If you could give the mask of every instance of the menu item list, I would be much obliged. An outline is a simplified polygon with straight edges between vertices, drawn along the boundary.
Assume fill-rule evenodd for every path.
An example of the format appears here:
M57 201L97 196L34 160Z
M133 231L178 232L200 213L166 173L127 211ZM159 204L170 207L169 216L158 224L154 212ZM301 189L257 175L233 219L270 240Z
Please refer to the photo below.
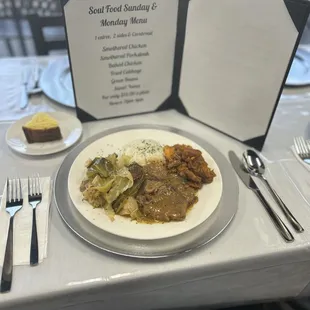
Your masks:
M135 0L125 3L121 1L116 1L112 4L106 1L98 0L84 1L70 0L65 4L64 9L75 93L78 107L97 118L102 118L114 116L153 111L165 101L171 93L177 20L178 2L173 0L145 1L141 4Z

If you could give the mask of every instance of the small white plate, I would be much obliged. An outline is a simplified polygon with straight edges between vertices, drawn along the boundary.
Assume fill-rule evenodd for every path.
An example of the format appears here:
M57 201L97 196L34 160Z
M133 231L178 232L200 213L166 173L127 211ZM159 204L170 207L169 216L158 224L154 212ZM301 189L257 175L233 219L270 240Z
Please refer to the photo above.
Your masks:
M33 115L27 116L17 121L11 125L7 131L6 136L6 141L9 146L15 151L23 154L30 155L46 155L56 153L64 150L68 148L77 142L81 136L82 132L82 125L80 121L75 117L63 112L49 112L48 114L50 115L58 121L62 136L62 140L55 141L42 143L35 143L29 144L27 141L22 128L23 125L30 121Z
M50 63L47 68L43 70L39 83L40 87L46 96L59 103L66 106L75 108L75 102L71 74L69 61L67 56L56 60Z
M223 186L221 173L216 162L206 150L191 140L182 136L168 131L153 129L136 129L130 130L122 131L108 135L96 141L89 145L77 156L70 169L68 180L68 189L71 200L79 212L91 223L101 229L112 234L133 239L146 240L152 240L165 238L175 236L186 232L198 226L211 216L218 206L222 195ZM103 209L98 208L94 209L88 202L84 201L81 193L79 189L81 182L84 178L86 170L85 165L86 160L99 156L106 156L114 152L119 153L120 149L126 144L134 139L153 139L164 145L185 144L201 151L203 156L210 168L214 169L216 176L211 184L204 185L202 189L198 191L198 201L188 213L185 220L181 222L175 222L151 224L136 223L136 222L124 217L116 215L113 222L108 218Z

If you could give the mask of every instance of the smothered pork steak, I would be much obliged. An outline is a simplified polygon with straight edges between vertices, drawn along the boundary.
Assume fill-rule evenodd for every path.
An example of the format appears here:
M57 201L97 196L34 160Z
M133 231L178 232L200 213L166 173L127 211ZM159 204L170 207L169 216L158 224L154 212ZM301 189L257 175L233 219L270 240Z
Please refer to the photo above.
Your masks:
M156 162L144 166L146 177L146 179L137 196L136 199L141 210L145 217L158 221L167 222L172 220L177 221L181 221L185 219L187 211L187 209L197 201L196 190L193 188L187 185L185 180L174 173L170 173L165 164L161 162Z
M197 192L206 184L211 183L216 176L213 170L209 168L200 151L187 145L161 146L158 142L151 140L136 140L126 146L120 155L112 154L107 157L96 158L87 162L86 178L82 182L81 191L84 198L95 207L104 208L110 219L114 220L115 215L128 217L139 222L150 223L176 221L183 221L186 217L188 210L198 201Z

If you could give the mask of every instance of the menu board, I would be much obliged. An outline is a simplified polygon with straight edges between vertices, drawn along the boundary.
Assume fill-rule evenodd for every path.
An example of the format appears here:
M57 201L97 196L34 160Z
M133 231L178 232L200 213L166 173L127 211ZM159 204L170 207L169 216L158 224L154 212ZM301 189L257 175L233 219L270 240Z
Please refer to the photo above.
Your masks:
M127 3L122 0L107 1L97 0L84 1L78 0L70 0L64 7L73 80L77 106L95 118L105 118L152 111L156 110L167 98L171 92L174 58L178 5L178 0L146 0L142 3L138 0L132 0Z
M309 2L294 0L236 0L232 1L204 0L62 0L77 113L81 121L88 121L157 111L164 109L174 109L221 132L258 149L262 148L285 81L309 13Z

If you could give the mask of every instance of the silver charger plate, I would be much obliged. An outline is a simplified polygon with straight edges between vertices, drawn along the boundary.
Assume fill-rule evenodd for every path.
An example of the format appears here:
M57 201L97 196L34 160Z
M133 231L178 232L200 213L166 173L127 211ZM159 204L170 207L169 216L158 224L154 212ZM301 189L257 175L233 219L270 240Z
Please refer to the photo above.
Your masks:
M130 125L107 130L92 137L83 143L74 148L66 157L58 170L54 186L54 194L57 208L62 218L69 228L77 235L88 243L98 248L108 252L129 257L144 258L158 258L171 256L191 251L206 244L221 234L232 220L238 209L238 197L239 191L236 176L228 160L215 148L205 141L187 132L171 127L156 125ZM195 228L185 233L176 236L158 240L140 240L132 239L116 236L98 228L85 219L74 206L68 194L68 177L71 166L78 154L87 146L100 138L116 132L134 129L144 129L142 128L166 130L181 135L190 139L198 144L210 153L210 154L216 161L221 171L223 182L223 193L218 207L214 213L204 222Z
M67 56L66 57L62 57L51 62L43 71L40 78L39 85L45 95L51 99L65 106L75 108L75 102L72 81L70 66L69 60Z

